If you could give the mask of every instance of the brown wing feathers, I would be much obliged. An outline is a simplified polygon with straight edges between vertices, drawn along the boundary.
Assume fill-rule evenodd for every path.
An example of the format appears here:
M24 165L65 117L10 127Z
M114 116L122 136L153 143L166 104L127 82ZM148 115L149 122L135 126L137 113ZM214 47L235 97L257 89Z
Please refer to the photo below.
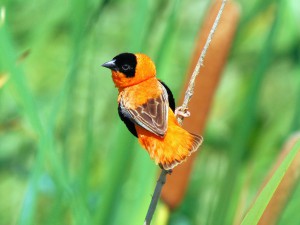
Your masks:
M150 99L144 104L136 109L130 111L134 114L134 118L138 124L151 132L160 136L164 136L167 130L167 112L166 104L163 99L162 95L155 99Z
M135 109L131 109L124 107L125 104L121 101L124 99L121 99L120 104L121 111L123 115L129 119L134 123L135 123L149 131L159 136L163 137L167 131L168 117L168 106L169 108L168 100L168 96L167 92L161 84L162 91L163 89L162 94L155 98L148 99L148 101Z

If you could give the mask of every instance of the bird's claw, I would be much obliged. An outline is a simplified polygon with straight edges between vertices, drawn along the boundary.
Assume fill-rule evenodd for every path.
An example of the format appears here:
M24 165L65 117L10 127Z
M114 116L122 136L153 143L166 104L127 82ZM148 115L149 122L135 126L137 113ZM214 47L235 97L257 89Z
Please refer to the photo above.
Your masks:
M167 174L171 175L173 171L172 169L168 169L170 170L166 170Z
M190 113L187 108L183 108L181 105L179 108L178 106L175 110L175 116L181 116L185 118L189 117L190 115Z

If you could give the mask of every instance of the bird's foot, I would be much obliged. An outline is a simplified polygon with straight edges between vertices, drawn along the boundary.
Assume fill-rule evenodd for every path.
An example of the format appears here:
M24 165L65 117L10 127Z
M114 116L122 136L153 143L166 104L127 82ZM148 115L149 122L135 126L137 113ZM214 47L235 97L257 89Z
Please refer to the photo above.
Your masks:
M166 170L167 174L171 175L173 171L172 169L168 169L170 170Z
M173 171L172 169L164 169L163 165L160 163L158 164L161 169L165 171L166 171L167 174L171 175Z
M185 118L189 117L190 115L190 113L187 108L183 108L181 105L179 108L178 106L175 110L175 116L178 117L176 116L181 116Z

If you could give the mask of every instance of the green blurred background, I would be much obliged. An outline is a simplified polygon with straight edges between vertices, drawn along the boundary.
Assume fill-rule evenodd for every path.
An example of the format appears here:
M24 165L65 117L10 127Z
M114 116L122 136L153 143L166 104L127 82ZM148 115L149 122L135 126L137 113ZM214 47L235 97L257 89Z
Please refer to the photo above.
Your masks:
M21 225L42 224L47 225L72 224L77 225L142 224L148 207L156 180L158 168L130 134L119 119L117 113L117 92L112 83L109 71L99 66L121 52L142 52L148 54L156 63L159 77L167 83L176 96L180 93L186 71L193 53L197 34L210 4L207 0L166 1L152 0L75 0L71 1L19 0L0 0L0 9L5 18L0 18L0 79L8 81L0 85L0 225L17 224ZM204 136L205 140L195 166L187 194L182 205L170 214L161 202L152 223L157 225L168 224L175 225L208 224L214 225L231 224L239 214L243 214L252 201L287 138L300 128L300 4L298 0L260 0L252 1L240 0L241 18L230 56L214 100ZM298 186L281 216L278 224L299 224L300 188ZM242 197L245 207L236 209Z

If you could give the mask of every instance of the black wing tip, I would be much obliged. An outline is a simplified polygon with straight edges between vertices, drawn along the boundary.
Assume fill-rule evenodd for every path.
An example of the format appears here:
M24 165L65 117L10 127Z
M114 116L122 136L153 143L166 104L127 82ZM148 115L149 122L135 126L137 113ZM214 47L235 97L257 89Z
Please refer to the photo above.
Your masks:
M122 110L120 103L119 102L118 109L118 113L121 120L123 121L127 128L130 132L130 133L136 137L138 137L137 132L135 126L135 125Z
M173 112L175 112L175 106L176 108L175 101L172 91L170 89L163 81L159 80L159 81L163 86L166 90L168 95L168 99L169 105Z

